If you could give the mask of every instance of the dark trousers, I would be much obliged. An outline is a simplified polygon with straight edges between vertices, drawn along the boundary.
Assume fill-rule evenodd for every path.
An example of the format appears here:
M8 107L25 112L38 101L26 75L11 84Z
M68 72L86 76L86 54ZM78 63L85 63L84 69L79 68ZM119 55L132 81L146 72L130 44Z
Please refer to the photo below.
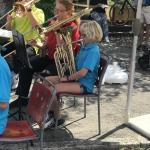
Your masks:
M57 71L56 67L55 62L54 60L50 60L48 56L40 57L39 55L35 55L37 56L34 56L30 58L30 62L32 67L32 69L29 68L24 66L25 67L20 68L19 75L19 84L17 89L16 94L22 97L28 97L29 89L30 91L30 86L32 81L33 75L36 72L40 72L44 70L45 68L49 67L50 69L50 75L57 75Z

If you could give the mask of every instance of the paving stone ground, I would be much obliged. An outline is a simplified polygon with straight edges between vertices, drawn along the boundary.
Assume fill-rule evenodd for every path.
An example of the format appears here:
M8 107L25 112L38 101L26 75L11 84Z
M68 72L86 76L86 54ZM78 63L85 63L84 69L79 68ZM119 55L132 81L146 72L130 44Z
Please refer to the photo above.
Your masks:
M119 150L117 149L126 150L136 150L140 149L140 147L146 150L150 149L150 141L145 137L124 125L125 121L127 96L128 84L105 84L102 86L101 105L101 124L102 134L97 136L97 107L95 99L89 99L87 103L87 117L83 119L83 99L77 99L75 107L67 108L62 111L62 113L66 120L66 124L65 128L61 128L55 131L50 129L45 130L44 145L44 150L76 150L80 149L87 150L99 150L103 149L112 150L110 149ZM141 70L137 64L136 65L134 88L131 105L131 116L135 117L136 116L150 113L150 72ZM122 37L124 36L111 37L111 45L106 45L102 44L102 50L111 57L113 61L119 61L123 68L128 72L130 67L130 63L132 50L132 46L133 38L130 36ZM11 145L12 146L4 145L0 146L1 149L25 149L25 145L15 144ZM71 98L64 98L64 107L67 107L71 105L73 101ZM39 150L39 143L35 143L35 147L29 147L32 149Z

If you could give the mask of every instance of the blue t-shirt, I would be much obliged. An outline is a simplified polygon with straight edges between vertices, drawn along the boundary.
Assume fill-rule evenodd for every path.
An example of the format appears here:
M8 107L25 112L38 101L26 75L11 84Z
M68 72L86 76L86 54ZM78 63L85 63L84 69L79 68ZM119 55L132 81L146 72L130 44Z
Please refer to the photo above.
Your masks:
M87 74L83 77L82 76L79 80L80 84L84 86L86 88L87 92L92 93L93 91L95 80L96 80L98 75L98 71L100 60L100 51L99 47L97 43L89 43L91 44L87 44L83 46L82 46L76 57L76 65L77 71L78 71L83 68L87 68L88 70Z
M8 103L9 104L10 95L11 91L11 73L8 65L4 58L0 55L0 102ZM1 109L0 107L0 133L1 135L4 131L6 127L7 123L8 114L9 108L5 109Z

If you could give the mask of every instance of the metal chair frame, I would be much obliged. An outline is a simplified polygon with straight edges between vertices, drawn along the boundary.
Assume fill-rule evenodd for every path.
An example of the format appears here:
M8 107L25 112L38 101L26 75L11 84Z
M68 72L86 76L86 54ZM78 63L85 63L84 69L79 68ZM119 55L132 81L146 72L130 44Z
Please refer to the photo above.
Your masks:
M0 143L11 143L26 142L27 144L27 150L28 148L28 142L34 140L40 139L40 149L42 150L43 145L44 131L44 126L46 121L46 117L51 106L54 100L54 96L56 95L55 89L53 85L53 84L44 78L38 75L38 80L40 77L40 80L34 82L29 100L27 108L28 115L26 120L22 120L14 121L12 120L8 121L8 124L5 131L3 135L0 136ZM23 131L20 131L21 127L21 123L23 124L25 123L27 128L31 129L30 132L32 132L33 136L30 136L26 134L20 136L23 136L21 137L14 137L14 135L9 135L9 131L12 131L12 127L11 125L11 129L9 125L14 123L13 127L16 123L16 127L18 125L19 128L14 128L13 131L19 132L21 135ZM31 122L31 120L33 121L39 125L40 131L40 135L34 132ZM37 106L39 106L38 110L37 107ZM31 119L29 118L31 117Z
M71 97L69 96L74 97L74 105L75 103L75 97L83 97L84 99L84 118L86 118L86 104L87 98L92 98L96 97L97 99L97 108L98 114L97 112L98 118L98 134L101 134L101 126L100 122L101 124L100 115L100 103L101 87L104 75L108 65L108 62L106 58L102 57L100 59L100 63L98 73L98 77L95 83L96 93L88 94L84 94L78 93L80 94L68 93L61 93L59 94L59 98L61 101L64 96Z

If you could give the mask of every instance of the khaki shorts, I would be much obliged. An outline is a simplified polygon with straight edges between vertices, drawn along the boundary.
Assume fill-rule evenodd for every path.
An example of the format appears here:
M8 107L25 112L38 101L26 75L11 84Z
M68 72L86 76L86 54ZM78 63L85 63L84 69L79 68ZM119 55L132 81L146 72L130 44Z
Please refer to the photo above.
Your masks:
M143 23L150 24L150 6L143 6L141 12L141 23Z

